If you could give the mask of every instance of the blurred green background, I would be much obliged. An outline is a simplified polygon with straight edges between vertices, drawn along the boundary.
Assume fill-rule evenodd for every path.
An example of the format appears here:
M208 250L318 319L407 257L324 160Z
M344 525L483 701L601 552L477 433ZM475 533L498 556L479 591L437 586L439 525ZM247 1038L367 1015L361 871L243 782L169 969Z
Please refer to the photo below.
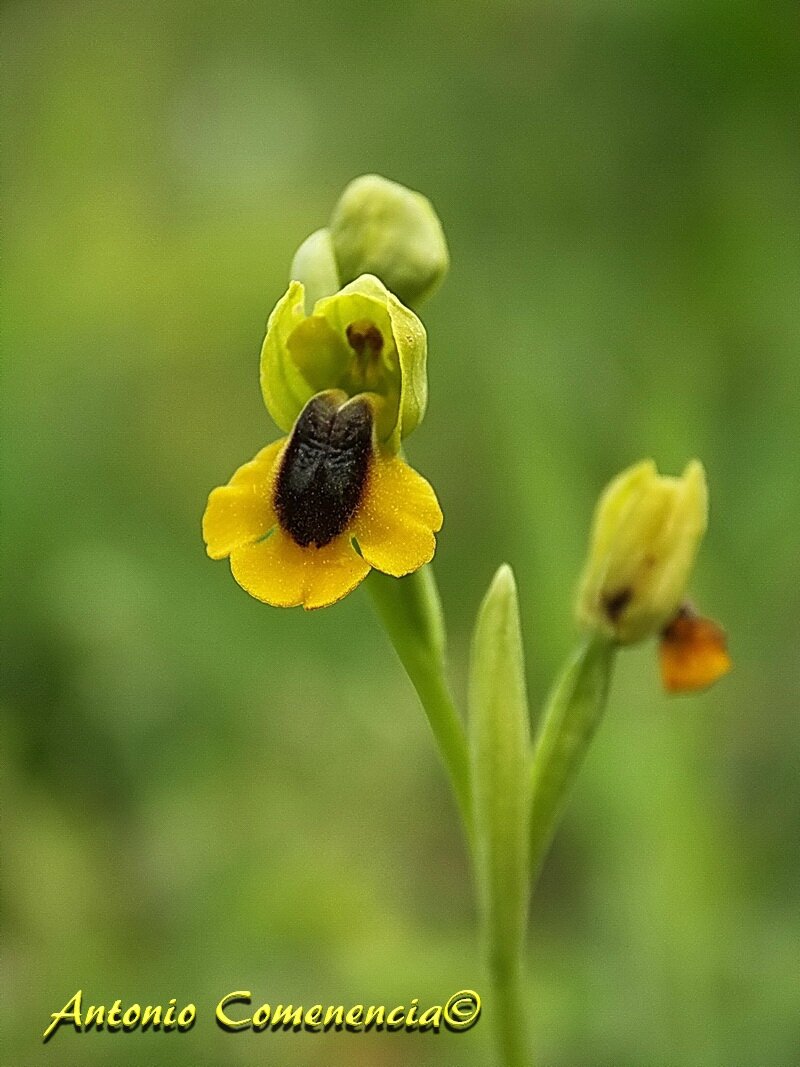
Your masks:
M274 611L250 599L204 554L199 525L207 493L274 436L256 382L265 316L284 289L293 250L327 215L349 178L373 170L426 192L443 218L454 262L444 289L423 311L430 337L430 414L409 444L411 462L434 483L447 516L436 563L450 624L453 677L462 693L471 620L496 564L508 559L518 572L534 704L574 640L570 603L596 493L619 468L649 454L669 473L697 454L708 466L713 516L692 589L700 606L726 624L737 670L706 695L671 700L660 693L652 645L622 655L609 709L534 900L528 994L539 1062L550 1067L788 1067L797 1060L800 936L798 465L798 257L797 32L794 5L676 0L544 0L540 3L42 2L4 3L6 168L4 462L5 631L2 723L4 1064L493 1066L488 1019L460 1036L224 1035L211 1020L219 996L243 987L263 1001L438 1003L464 985L485 991L469 878L457 818L420 709L361 592L323 613ZM195 1001L201 1018L188 1035L39 1035L79 986L91 1003Z

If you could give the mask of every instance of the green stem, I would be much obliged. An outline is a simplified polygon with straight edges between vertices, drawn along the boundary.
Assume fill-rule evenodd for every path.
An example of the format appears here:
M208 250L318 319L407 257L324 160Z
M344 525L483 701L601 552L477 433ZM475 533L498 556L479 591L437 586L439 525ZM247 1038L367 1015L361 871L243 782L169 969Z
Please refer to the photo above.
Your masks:
M445 633L440 600L432 568L427 566L399 580L373 570L366 584L371 594L376 611L419 697L451 781L468 839L471 843L473 822L468 751L464 726L455 706L446 677L445 650Z
M616 646L603 635L592 635L584 640L564 666L543 712L541 724L534 744L531 777L530 865L535 881L560 818L569 792L605 708Z
M503 1064L507 1067L531 1067L530 1053L527 1044L527 1020L522 989L522 967L520 958L512 968L492 968L492 979L494 994L494 1012L495 1030Z

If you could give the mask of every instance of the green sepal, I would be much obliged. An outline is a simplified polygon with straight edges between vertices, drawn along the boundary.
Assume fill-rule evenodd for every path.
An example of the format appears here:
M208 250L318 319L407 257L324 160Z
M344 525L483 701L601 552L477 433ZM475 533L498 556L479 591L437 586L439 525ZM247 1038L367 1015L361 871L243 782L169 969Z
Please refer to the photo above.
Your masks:
M270 315L260 360L260 382L263 398L270 415L281 430L288 433L292 428L299 413L316 391L302 373L297 363L291 357L288 341L293 331L305 319L304 302L304 285L298 281L293 281Z

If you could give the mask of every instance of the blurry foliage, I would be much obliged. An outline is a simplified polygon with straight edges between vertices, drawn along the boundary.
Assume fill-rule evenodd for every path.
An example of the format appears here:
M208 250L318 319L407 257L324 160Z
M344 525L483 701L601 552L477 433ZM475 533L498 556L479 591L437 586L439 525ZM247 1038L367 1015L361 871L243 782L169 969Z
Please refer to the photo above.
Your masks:
M410 458L437 488L447 517L437 559L460 680L470 620L495 565L506 558L517 568L534 694L540 696L573 636L570 603L595 495L616 470L645 454L673 472L698 453L708 468L713 513L695 584L699 604L728 626L737 671L707 696L670 701L658 692L652 648L622 657L611 706L540 887L532 925L531 1015L542 1062L557 1067L788 1066L796 1052L800 861L797 530L798 170L796 25L790 4L604 0L441 4L16 2L4 4L6 176L3 554L6 579L3 722L5 1062L168 1063L444 1064L486 1064L488 1028L441 1038L225 1036L208 1020L218 997L242 986L266 1001L435 1001L482 980L458 824L420 712L360 593L322 614L280 613L253 602L202 551L199 523L207 491L274 435L258 394L257 359L266 315L284 287L290 257L353 175L374 170L426 192L445 221L454 269L426 314L431 344L429 417L410 443ZM187 1036L39 1037L47 1021L80 985L92 1001L194 999L202 1017Z

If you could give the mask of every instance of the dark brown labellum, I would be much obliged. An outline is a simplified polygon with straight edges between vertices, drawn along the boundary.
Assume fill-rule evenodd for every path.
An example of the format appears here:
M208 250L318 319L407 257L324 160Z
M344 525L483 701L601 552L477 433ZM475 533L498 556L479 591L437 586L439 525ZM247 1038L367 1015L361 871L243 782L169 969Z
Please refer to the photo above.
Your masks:
M372 409L366 401L356 400L340 406L333 397L323 395L312 398L298 417L284 455L276 482L274 502L280 526L302 548L313 544L321 548L342 533L360 503L365 488L372 448Z

